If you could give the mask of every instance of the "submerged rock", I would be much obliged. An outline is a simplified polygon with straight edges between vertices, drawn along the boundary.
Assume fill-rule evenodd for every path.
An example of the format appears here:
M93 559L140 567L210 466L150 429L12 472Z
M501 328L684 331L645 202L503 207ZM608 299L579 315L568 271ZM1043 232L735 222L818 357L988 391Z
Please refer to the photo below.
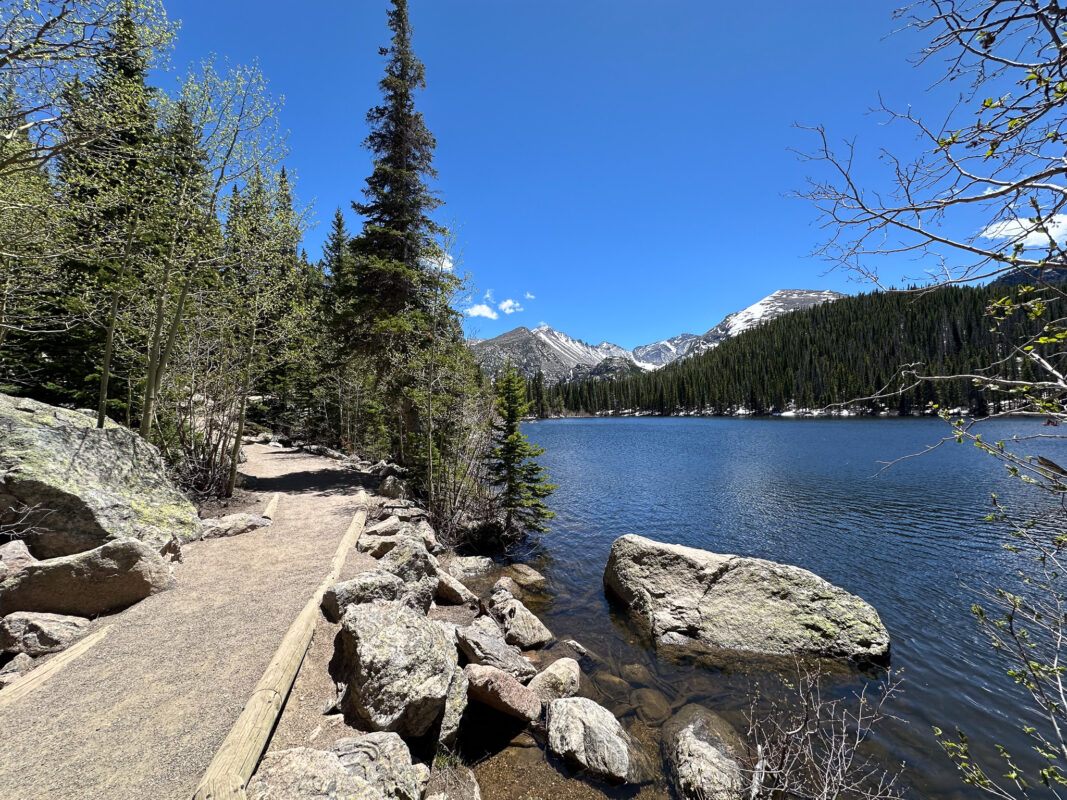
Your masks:
M110 542L96 549L74 555L40 561L30 565L0 585L0 614L7 615L16 611L35 611L90 617L123 609L169 587L172 581L170 567L154 548L133 538Z
M624 731L618 721L607 709L586 698L565 698L552 701L547 710L548 744L552 752L572 765L585 769L590 775L615 783L642 783L653 779L652 761L638 743Z
M519 584L524 588L533 588L545 585L546 580L543 575L525 564L516 563L508 566L503 570L503 575Z
M341 708L375 731L395 731L406 738L424 735L441 717L458 662L456 648L438 624L401 603L376 602L349 606L342 619L339 641L346 689L341 701Z
M578 663L572 658L561 658L551 664L530 680L528 686L546 705L554 700L573 696L577 694L579 690L581 673Z
M656 643L699 653L723 649L774 655L806 654L876 663L888 660L890 638L875 609L863 600L801 568L753 558L717 554L693 548L656 542L639 536L625 535L614 542L604 578L606 588L626 605L634 616L647 625Z
M698 705L691 704L684 707L663 726L662 749L675 788L682 800L736 800L741 795L742 783L741 769L737 758L742 753L742 743L730 725L712 712Z
M95 548L109 541L125 538L140 539L158 551L174 537L183 543L198 537L201 528L194 508L169 480L157 449L132 431L111 422L99 430L93 418L79 412L0 394L0 428L5 432L0 441L0 511L16 507L36 508L31 521L36 528L25 537L32 553L39 558L66 556Z

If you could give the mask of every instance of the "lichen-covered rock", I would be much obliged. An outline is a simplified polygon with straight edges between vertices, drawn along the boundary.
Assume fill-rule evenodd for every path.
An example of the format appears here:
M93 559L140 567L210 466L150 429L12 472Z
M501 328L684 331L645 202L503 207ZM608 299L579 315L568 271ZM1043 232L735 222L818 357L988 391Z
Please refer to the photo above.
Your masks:
M454 556L448 564L447 570L452 576L462 580L465 577L475 576L487 573L492 569L493 563L490 558L482 556L470 556L468 557Z
M411 538L404 538L380 560L380 568L400 578L405 584L402 598L403 602L426 613L438 590L440 568L435 558L429 553L421 542Z
M463 715L468 705L468 681L464 670L457 667L446 694L444 710L438 734L439 743L449 749L453 748L457 740Z
M385 800L385 796L365 780L346 771L336 753L308 748L295 748L287 750L272 751L265 754L256 773L248 783L246 790L248 800L352 800Z
M699 653L729 650L775 655L805 654L878 663L889 659L889 636L875 609L863 600L801 568L753 558L718 554L678 545L665 544L634 535L625 535L614 542L604 577L606 588L626 605L634 616L647 625L656 644Z
M27 673L34 667L36 662L33 657L25 653L19 653L0 668L0 675L16 676L20 676Z
M578 693L580 682L580 667L574 659L568 658L561 658L549 665L528 682L528 686L540 699L543 703L548 704L554 700L573 696Z
M157 449L132 431L112 423L99 430L94 419L78 412L0 394L0 428L5 432L0 441L0 510L21 506L38 508L34 531L27 535L27 543L36 557L49 558L83 552L120 538L136 538L159 550L174 537L184 542L197 538L201 528L194 508L169 480Z
M491 589L491 594L501 591L507 592L517 599L522 600L525 593L522 587L513 579L504 575L498 579L493 585Z
M548 739L549 750L569 763L585 769L591 775L613 783L642 783L652 779L653 773L651 760L638 743L624 731L618 721L607 709L586 698L564 698L550 702L547 713Z
M0 651L11 653L23 653L31 657L62 651L68 647L87 630L90 622L87 618L47 613L27 612L15 612L0 620Z
M741 743L731 726L712 712L698 705L691 704L684 707L664 725L662 733L662 750L675 788L682 800L736 800L741 796L742 776L737 756L741 755Z
M527 687L518 682L513 676L495 667L468 663L464 670L468 681L468 695L471 700L481 703L511 716L529 721L536 720L540 715L542 705L539 697Z
M360 736L343 738L335 742L333 749L345 771L372 786L387 800L418 800L421 796L421 786L413 766L409 749L398 734L390 732L377 732Z
M210 539L230 537L271 525L272 521L268 518L246 513L237 513L218 518L205 519L201 521L202 528L201 539Z
M394 475L390 474L383 478L378 487L377 493L385 497L395 499L407 499L410 493L407 484Z
M456 639L460 649L471 663L493 666L510 674L522 683L536 675L537 670L521 653L517 648L504 642L503 634L495 622L489 622L496 627L495 631L477 622L465 628L456 628Z
M0 614L5 615L18 611L33 611L89 617L120 610L168 588L172 582L170 565L151 546L133 539L119 539L92 550L65 557L43 560L30 565L0 585Z
M11 577L29 564L35 563L38 559L31 555L25 543L19 539L0 544L0 563L5 569L6 573L5 577Z
M348 606L342 620L339 641L344 682L348 685L341 701L342 710L353 715L373 731L395 731L406 738L424 735L443 714L446 699L458 662L455 646L436 623L401 603L375 602Z
M423 796L423 800L481 800L480 788L473 771L461 765L435 769L431 774L430 779Z
M498 590L491 595L486 604L486 609L500 624L504 632L504 637L506 642L528 650L542 647L550 642L553 637L548 628L519 600L505 590Z
M392 515L379 522L366 528L361 535L360 540L364 537L383 536L388 536L396 534L400 532L404 526L399 518L394 515Z
M371 602L376 600L389 601L398 600L404 592L404 583L400 578L387 571L379 569L360 573L351 579L331 586L324 593L320 605L326 619L335 623L340 621L347 605Z

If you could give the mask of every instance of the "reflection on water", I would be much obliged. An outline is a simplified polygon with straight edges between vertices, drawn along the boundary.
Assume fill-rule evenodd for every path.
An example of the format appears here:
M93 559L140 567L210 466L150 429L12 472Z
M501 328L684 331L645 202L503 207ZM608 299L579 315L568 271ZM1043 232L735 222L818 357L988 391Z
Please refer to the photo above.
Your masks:
M949 445L880 473L881 462L921 450L944 435L947 426L936 420L621 419L543 421L524 427L531 440L548 449L542 461L560 488L553 497L554 529L517 556L548 576L548 590L527 602L561 640L573 636L601 660L590 673L599 696L637 736L655 745L663 702L674 710L695 701L722 713L742 731L753 691L776 694L776 677L765 666L746 661L712 669L672 661L652 653L644 636L605 600L601 577L612 541L626 532L720 552L768 558L804 567L866 599L877 608L892 637L893 670L904 669L904 692L892 701L891 710L900 720L883 725L874 743L887 764L906 762L908 782L915 796L949 798L969 796L933 738L932 727L961 727L972 735L972 749L996 762L995 741L1022 755L1030 746L1021 736L1020 695L978 631L969 611L977 589L1012 572L1014 557L1001 548L1002 531L984 521L993 490L1006 499L1021 491L988 457L967 446ZM869 676L850 673L833 678L839 695L854 693ZM669 797L660 785L614 796ZM1025 423L997 422L985 434L991 439ZM1059 444L1045 442L1040 451L1056 460Z

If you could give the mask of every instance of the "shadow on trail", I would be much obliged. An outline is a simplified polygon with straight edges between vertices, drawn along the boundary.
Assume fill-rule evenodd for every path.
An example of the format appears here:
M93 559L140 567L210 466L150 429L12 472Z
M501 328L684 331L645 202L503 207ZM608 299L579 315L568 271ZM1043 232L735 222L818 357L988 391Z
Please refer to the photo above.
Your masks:
M312 492L328 496L335 495L356 494L361 488L371 492L376 489L380 481L379 477L355 471L325 468L314 470L305 470L274 477L254 477L254 486L257 491L269 492L298 493Z

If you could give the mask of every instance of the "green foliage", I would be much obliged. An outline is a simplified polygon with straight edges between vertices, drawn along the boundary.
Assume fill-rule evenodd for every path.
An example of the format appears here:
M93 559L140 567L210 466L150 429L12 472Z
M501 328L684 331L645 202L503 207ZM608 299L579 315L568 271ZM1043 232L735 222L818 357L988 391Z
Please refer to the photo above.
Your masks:
M491 485L497 488L499 505L503 515L503 529L506 537L529 530L548 531L544 523L555 516L544 502L558 486L550 484L545 470L537 464L536 458L544 453L544 449L531 444L518 427L531 408L526 397L526 381L513 365L509 364L495 382L497 419L493 423L493 447L489 459L489 476Z

